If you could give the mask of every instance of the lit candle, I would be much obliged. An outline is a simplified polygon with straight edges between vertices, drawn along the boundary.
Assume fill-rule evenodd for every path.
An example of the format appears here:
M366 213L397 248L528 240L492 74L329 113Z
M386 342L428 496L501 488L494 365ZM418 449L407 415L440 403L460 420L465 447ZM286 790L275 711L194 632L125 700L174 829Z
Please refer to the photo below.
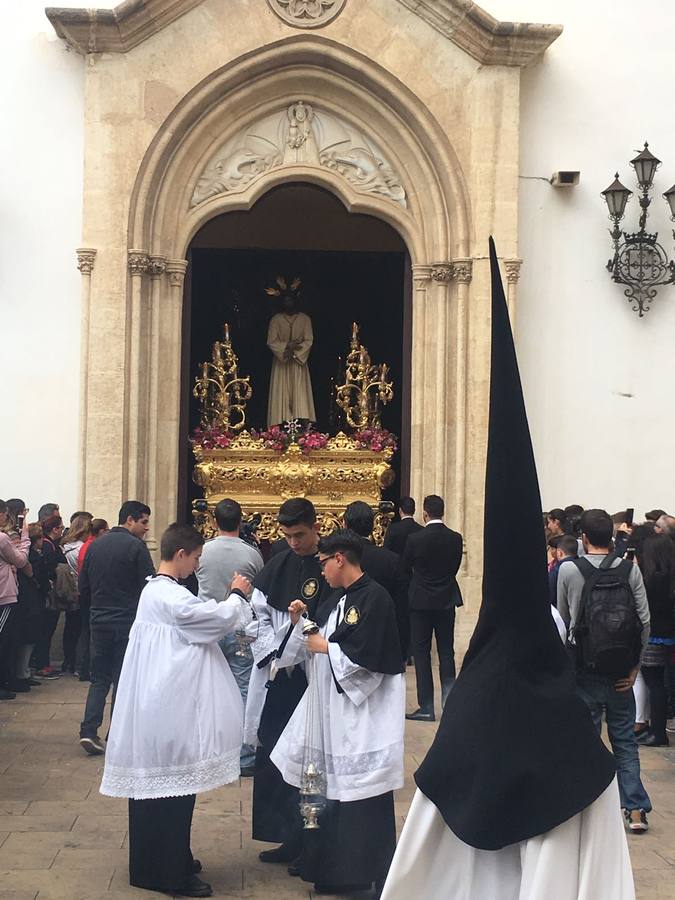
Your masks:
M230 342L230 337L229 324L225 322L224 329L225 342L228 343Z
M355 343L356 342L358 337L358 327L356 322L353 323L352 335L352 339Z

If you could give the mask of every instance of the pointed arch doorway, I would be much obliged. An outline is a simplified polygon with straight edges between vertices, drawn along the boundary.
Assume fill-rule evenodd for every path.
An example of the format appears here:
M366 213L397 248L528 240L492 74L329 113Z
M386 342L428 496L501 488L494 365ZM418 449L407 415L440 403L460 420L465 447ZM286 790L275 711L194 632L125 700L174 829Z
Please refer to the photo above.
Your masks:
M247 427L265 427L272 355L266 346L267 324L277 308L265 291L279 275L302 280L302 309L313 319L314 343L309 362L318 429L333 431L340 415L334 404L334 386L343 366L354 320L361 326L361 338L375 362L389 364L395 388L395 400L383 410L382 425L399 437L399 450L393 461L397 477L386 497L393 500L410 490L411 357L412 339L412 277L409 255L404 240L391 225L371 215L350 213L336 196L324 188L304 182L282 184L265 193L249 210L230 211L212 218L195 233L188 250L189 263L182 319L181 414L178 506L180 518L188 517L191 501L201 493L191 480L193 461L187 437L199 420L199 408L191 392L200 363L210 357L212 343L221 336L223 322L229 321L242 375L250 375L254 393L247 410Z

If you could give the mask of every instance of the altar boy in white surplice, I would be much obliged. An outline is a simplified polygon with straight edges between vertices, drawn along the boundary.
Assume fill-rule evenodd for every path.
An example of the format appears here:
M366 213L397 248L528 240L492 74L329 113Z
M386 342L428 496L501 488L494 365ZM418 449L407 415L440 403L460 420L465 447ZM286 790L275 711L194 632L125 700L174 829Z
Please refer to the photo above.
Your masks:
M252 587L244 576L234 576L228 598L200 600L178 581L194 573L205 541L193 527L173 524L161 536L161 566L143 589L121 672L106 753L101 794L129 798L129 880L133 886L185 896L206 897L213 893L210 886L196 876L202 865L191 856L190 833L196 794L237 780L243 725L243 706L238 686L217 643L225 634L249 623L252 614L246 598Z
M385 589L362 572L360 562L363 542L351 531L338 531L319 542L319 562L329 586L341 589L342 595L318 633L303 637L303 602L296 599L288 609L295 627L278 664L282 666L296 663L314 654L315 693L309 686L270 756L287 783L300 787L310 702L319 718L327 788L327 804L319 816L319 830L304 832L303 850L296 867L303 880L315 882L315 893L342 893L382 886L396 845L393 791L404 783L403 748L405 718L405 688L400 644L393 602Z

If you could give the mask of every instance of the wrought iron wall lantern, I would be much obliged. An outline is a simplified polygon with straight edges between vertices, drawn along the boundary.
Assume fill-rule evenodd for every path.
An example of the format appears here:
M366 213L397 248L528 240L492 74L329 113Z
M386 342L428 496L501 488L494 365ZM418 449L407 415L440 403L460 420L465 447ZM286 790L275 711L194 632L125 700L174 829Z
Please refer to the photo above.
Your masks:
M634 233L624 232L619 226L632 193L620 181L617 172L614 181L602 194L606 202L614 227L610 232L614 246L614 254L607 264L607 269L615 282L626 286L624 294L640 317L647 311L656 295L658 286L675 283L675 262L669 259L663 247L657 242L658 232L648 234L646 227L654 175L661 162L648 150L648 142L644 148L630 163L634 168L641 193L639 200L641 211L638 231ZM671 220L675 222L675 185L663 194L671 209Z

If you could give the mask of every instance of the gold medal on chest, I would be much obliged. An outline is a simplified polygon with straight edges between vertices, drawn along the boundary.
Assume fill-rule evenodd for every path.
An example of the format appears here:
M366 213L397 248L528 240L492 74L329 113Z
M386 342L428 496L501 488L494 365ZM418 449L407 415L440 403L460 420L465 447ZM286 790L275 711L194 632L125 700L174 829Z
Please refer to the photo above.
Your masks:
M318 580L314 578L311 578L304 582L301 588L301 595L304 600L311 600L315 596L319 588Z
M346 624L351 626L357 624L360 620L360 614L358 610L355 606L351 606L347 611L345 615L345 620Z

